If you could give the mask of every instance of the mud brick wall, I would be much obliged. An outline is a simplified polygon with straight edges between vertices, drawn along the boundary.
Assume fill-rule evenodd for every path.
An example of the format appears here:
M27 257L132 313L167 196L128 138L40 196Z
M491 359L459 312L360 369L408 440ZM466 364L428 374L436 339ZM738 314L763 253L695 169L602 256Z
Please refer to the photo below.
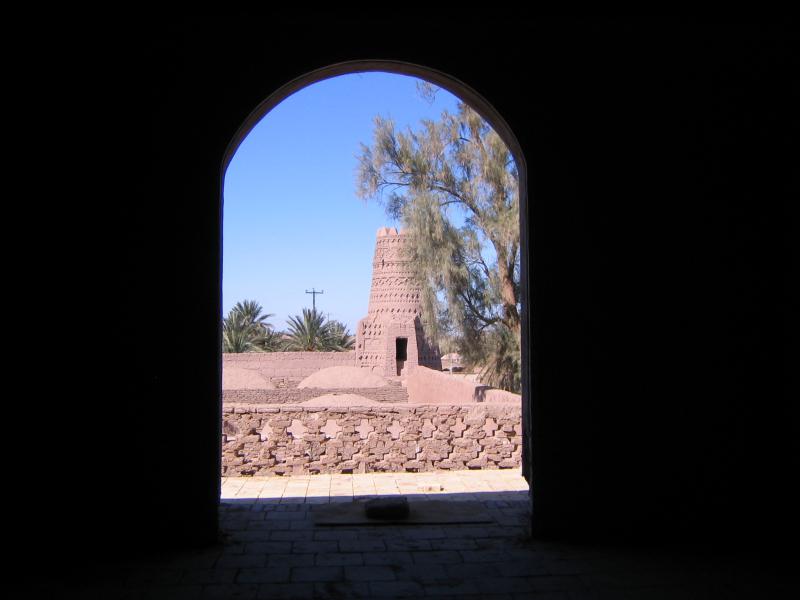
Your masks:
M338 366L355 366L355 351L346 352L299 352L223 353L223 367L230 366L254 370L267 379L274 377L304 378L321 369Z
M465 404L482 402L491 403L504 403L511 404L521 407L521 396L516 394L496 389L447 373L420 366L412 369L406 380L409 401L416 404Z
M223 409L222 476L258 476L291 474L432 471L442 469L490 469L519 467L521 454L521 410L519 406L506 404L440 405L388 405L376 407L346 407L342 408L239 404L224 404Z
M389 403L408 403L408 394L405 387L401 386L399 382L390 382L387 386L379 388L353 388L329 390L316 388L308 388L286 387L271 390L257 389L223 390L223 400L224 404L233 403L280 404L298 404L326 394L355 394L378 402Z

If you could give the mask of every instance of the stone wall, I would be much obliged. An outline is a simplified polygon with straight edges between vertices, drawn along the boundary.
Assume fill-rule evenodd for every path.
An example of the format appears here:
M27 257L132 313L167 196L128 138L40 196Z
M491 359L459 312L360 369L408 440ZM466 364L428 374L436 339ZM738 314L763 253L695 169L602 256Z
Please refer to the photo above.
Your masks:
M408 403L408 394L405 387L401 386L399 382L390 382L387 386L376 388L339 388L335 389L299 388L290 385L286 387L274 389L245 389L223 390L223 400L224 404L233 403L282 404L301 403L326 394L355 394L378 402L389 403Z
M223 353L223 369L228 366L254 370L265 379L276 378L304 378L321 369L338 366L355 366L355 351L346 352L281 352Z
M450 373L436 371L423 367L415 367L406 378L406 384L410 402L417 404L451 404L492 403L504 403L521 407L521 395L495 389Z
M521 452L521 406L483 403L468 405L415 406L408 404L362 407L305 407L298 405L224 404L223 409L222 476L373 472L388 471L432 471L440 469L490 469L519 467Z

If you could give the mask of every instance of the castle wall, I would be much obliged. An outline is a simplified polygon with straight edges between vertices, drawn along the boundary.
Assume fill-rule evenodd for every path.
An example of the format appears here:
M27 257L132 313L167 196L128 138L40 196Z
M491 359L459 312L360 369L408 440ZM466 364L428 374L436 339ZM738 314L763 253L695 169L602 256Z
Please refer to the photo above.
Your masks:
M521 407L521 395L492 388L476 382L467 380L460 376L433 370L423 367L412 370L406 379L406 387L408 394L409 402L417 404L442 404L503 403Z
M355 351L345 352L273 352L223 353L223 370L227 367L236 367L255 371L263 378L304 378L321 369L338 366L355 366Z
M392 382L392 384L377 388L343 388L331 389L284 387L273 389L239 389L223 390L223 403L276 404L299 404L326 394L334 393L338 395L354 394L380 403L407 403L409 399L407 390L397 382Z

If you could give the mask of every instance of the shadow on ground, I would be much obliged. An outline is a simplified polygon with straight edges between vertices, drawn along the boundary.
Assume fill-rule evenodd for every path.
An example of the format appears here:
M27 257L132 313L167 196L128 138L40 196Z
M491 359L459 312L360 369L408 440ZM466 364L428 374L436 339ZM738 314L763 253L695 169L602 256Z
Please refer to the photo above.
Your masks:
M314 512L365 500L373 496L337 498L227 498L220 503L220 544L205 549L180 552L158 552L136 557L103 557L99 548L96 562L47 582L31 582L26 588L30 597L154 599L404 598L417 597L495 599L546 598L550 600L658 598L713 598L792 597L797 590L791 561L779 557L768 560L745 555L739 547L724 552L693 547L630 547L543 542L527 538L525 531L530 503L527 492L475 492L467 494L408 494L410 505L432 499L448 501L456 512L459 505L473 507L485 523L442 524L325 526L315 523Z

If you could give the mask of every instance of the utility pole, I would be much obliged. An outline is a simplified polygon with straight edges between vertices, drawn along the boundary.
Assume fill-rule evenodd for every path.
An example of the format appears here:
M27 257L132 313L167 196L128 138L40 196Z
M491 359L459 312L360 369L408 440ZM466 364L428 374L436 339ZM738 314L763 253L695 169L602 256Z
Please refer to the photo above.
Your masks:
M315 304L316 295L319 294L323 294L325 290L321 291L317 291L312 286L312 291L305 290L307 294L312 294L312 307L315 313L316 309Z

